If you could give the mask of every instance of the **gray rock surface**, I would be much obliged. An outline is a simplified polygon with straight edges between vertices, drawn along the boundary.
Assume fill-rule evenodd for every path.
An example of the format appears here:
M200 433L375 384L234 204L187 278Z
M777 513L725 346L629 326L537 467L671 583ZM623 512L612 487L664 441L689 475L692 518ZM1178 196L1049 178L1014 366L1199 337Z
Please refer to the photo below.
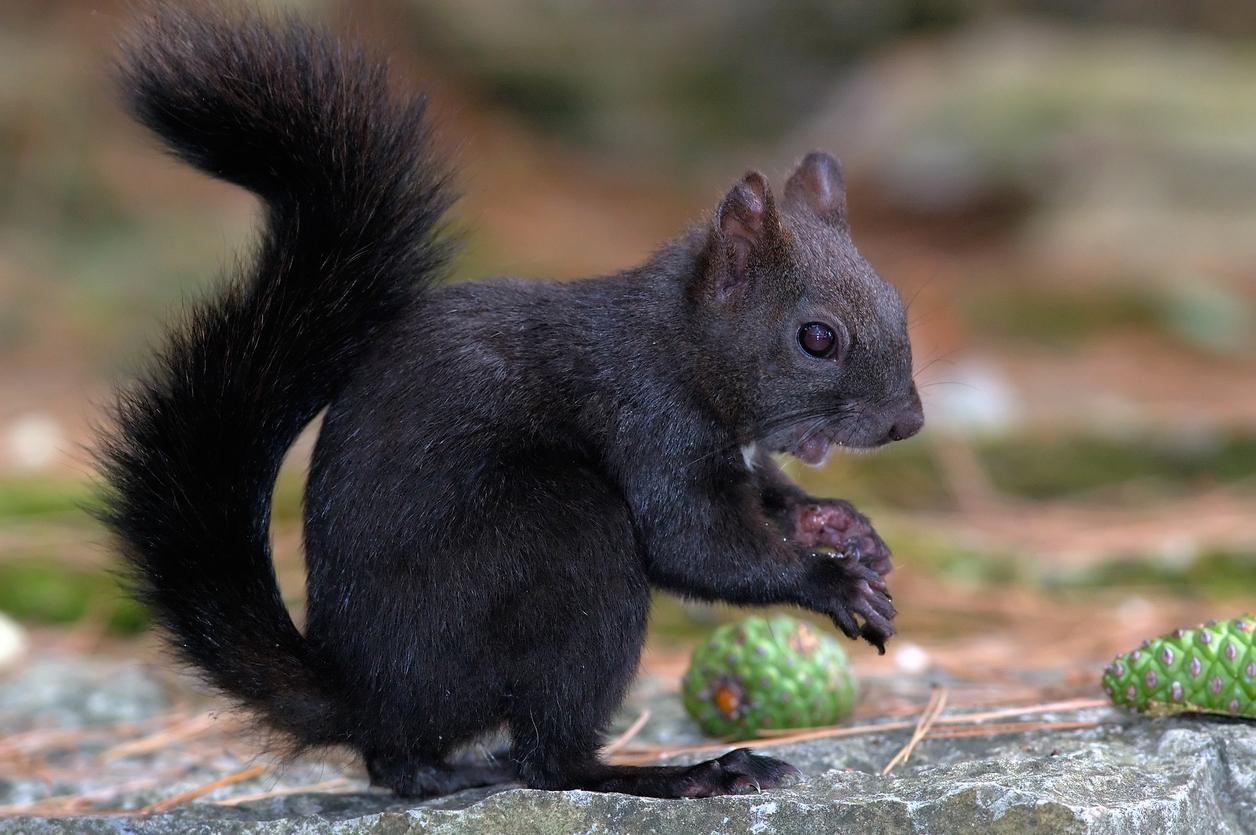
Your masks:
M0 683L0 733L14 732L33 725L52 726L62 728L85 727L97 724L140 720L165 710L169 704L161 686L142 665L103 659L53 657L32 659L11 678Z
M253 754L223 744L211 756L170 747L98 765L102 740L75 743L75 750L49 756L80 777L44 785L36 777L0 774L0 804L10 804L0 822L0 833L451 833L846 833L1048 832L1053 833L1256 833L1256 724L1212 719L1145 719L1100 708L1025 718L1100 720L1098 728L925 740L892 776L880 776L880 769L908 739L907 730L780 746L773 753L798 765L808 777L794 788L747 796L681 801L667 801L583 792L540 792L510 786L470 791L424 803L402 802L368 789L355 765L300 761L209 794L164 813L143 816L120 814L256 763ZM159 685L137 686L131 676L144 676L140 668L128 667L126 673L46 658L0 681L0 727L11 733L19 718L28 719L32 688L55 701L44 718L66 727L88 727L117 716L129 718L166 709ZM669 693L648 680L640 686L625 722L645 703L653 710L649 725L635 742L685 743L699 738ZM20 804L59 794L102 791L132 779L138 788L102 795L101 811L68 818L22 814ZM279 790L295 793L224 805L232 799ZM119 685L93 700L84 691L106 681ZM146 786L139 775L167 772L171 777ZM300 787L335 782L335 791L309 792ZM65 686L53 686L61 666Z

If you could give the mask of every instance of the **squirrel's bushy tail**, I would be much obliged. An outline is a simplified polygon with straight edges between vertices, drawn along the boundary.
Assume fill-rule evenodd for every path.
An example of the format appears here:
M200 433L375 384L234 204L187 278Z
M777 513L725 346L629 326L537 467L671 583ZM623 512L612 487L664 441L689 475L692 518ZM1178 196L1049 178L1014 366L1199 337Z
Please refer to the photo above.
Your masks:
M206 11L164 11L139 24L124 46L120 77L131 111L180 157L207 172L255 192L265 204L266 227L251 261L173 330L149 375L119 397L115 425L102 440L101 469L107 490L102 516L117 536L141 595L179 653L214 683L302 745L345 741L335 707L336 676L313 653L284 607L273 572L268 531L272 489L283 455L299 433L335 395L374 336L417 299L446 263L448 253L435 235L448 200L444 175L428 156L421 99L398 95L389 85L385 66L298 22L270 23L256 16L216 17Z

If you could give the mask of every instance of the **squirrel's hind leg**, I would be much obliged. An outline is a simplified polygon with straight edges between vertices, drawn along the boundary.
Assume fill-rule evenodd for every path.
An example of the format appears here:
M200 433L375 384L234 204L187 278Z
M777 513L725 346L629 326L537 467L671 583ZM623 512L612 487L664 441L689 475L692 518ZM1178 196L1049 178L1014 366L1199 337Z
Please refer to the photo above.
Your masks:
M372 785L389 789L399 796L407 798L423 798L444 795L470 788L510 782L516 779L514 765L508 760L503 760L472 764L453 764L422 758L410 758L391 755L367 755L366 764Z
M691 766L629 767L607 765L598 758L602 733L618 708L637 668L648 616L650 593L632 519L619 494L595 474L575 468L551 476L534 467L510 482L519 488L514 501L505 503L502 513L519 524L506 527L519 533L513 545L522 553L531 554L529 582L509 629L520 638L509 702L512 754L520 779L532 788L589 790L668 798L735 794L779 787L797 779L798 771L786 763L739 749L717 759ZM537 518L549 520L546 527L530 523Z
M586 705L556 706L544 715L534 715L530 722L512 724L514 743L513 755L518 765L520 778L530 787L556 790L577 789L662 798L692 798L749 793L791 785L799 780L800 772L786 762L752 753L743 747L715 759L688 766L614 766L601 761L597 751L595 728L580 723L589 716Z

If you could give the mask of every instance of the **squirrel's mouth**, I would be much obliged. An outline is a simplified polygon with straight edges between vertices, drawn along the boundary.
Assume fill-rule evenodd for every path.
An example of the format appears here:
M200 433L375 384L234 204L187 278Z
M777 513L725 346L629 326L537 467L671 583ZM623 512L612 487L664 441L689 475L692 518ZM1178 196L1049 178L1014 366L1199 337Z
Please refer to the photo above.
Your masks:
M779 436L767 440L766 445L775 452L788 454L810 466L817 467L822 466L834 450L856 453L865 452L875 449L876 445L857 444L836 436L833 428L807 423L784 430Z
M816 432L799 438L790 448L785 451L807 464L811 466L820 466L824 464L834 445L833 441L822 433Z

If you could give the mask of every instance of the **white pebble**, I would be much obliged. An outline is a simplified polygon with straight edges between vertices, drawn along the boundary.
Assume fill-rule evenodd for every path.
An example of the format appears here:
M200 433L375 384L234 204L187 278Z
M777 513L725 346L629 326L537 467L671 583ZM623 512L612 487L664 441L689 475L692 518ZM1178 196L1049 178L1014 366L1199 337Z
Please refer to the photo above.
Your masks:
M0 612L0 670L13 666L26 654L27 642L23 628L11 618Z
M916 674L922 673L930 667L931 661L929 654L924 648L917 644L908 642L903 642L898 644L894 651L893 660L895 667L904 673Z
M60 455L65 444L65 437L59 422L51 416L43 413L32 413L18 418L11 423L6 434L6 444L10 458L16 467L30 470L46 468L55 462Z

